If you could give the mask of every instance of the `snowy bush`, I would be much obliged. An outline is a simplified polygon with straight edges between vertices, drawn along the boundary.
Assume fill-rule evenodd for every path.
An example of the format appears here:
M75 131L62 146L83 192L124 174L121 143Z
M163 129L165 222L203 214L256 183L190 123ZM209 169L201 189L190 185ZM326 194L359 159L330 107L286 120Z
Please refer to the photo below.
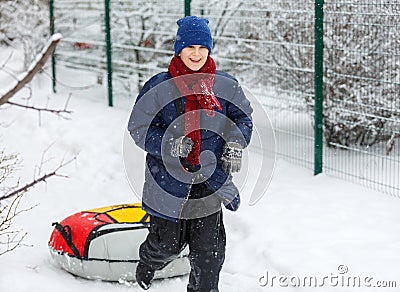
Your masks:
M44 0L2 0L0 7L0 43L16 47L22 47L24 52L24 68L26 69L43 46L49 35L49 14L48 1Z
M121 1L112 5L111 10L111 28L113 52L113 59L117 61L114 67L117 72L124 72L128 71L138 75L133 78L136 80L137 90L140 90L145 81L154 74L162 70L166 70L170 60L173 46L174 34L176 24L176 20L168 15L173 15L176 11L177 7L173 5L163 5L159 3L155 4L150 1L139 1L135 2L127 1Z
M17 215L22 212L19 206L20 199L22 198L23 193L20 194L13 198L2 199L6 194L15 188L15 183L10 183L10 179L12 179L15 171L19 166L20 161L17 154L13 153L10 154L1 149L0 154L0 256L17 248L21 243L26 234L12 228L12 222Z
M387 1L378 5L364 5L359 1L354 1L353 5L345 4L326 5L326 15L325 46L326 50L324 62L325 70L324 94L325 98L325 136L328 143L334 146L342 145L346 146L355 145L370 146L381 141L387 141L399 134L400 113L399 108L399 57L397 53L399 49L399 36L398 23L399 7Z

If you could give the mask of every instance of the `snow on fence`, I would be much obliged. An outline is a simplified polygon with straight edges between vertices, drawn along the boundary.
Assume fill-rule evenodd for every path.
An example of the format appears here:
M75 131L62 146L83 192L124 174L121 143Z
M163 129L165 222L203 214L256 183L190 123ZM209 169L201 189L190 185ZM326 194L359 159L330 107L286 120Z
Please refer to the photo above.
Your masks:
M54 31L62 33L65 39L58 46L55 56L56 64L99 73L99 81L111 77L112 91L108 93L119 98L134 98L146 79L158 72L165 71L173 52L173 42L176 29L176 20L185 14L200 15L209 19L214 38L213 55L220 69L232 73L259 98L271 118L275 131L278 156L311 169L316 173L323 172L354 181L400 197L400 43L400 4L399 0L368 1L346 0L266 1L212 0L207 2L195 0L146 1L142 0L53 0ZM108 30L110 43L106 44ZM113 69L107 75L107 66Z

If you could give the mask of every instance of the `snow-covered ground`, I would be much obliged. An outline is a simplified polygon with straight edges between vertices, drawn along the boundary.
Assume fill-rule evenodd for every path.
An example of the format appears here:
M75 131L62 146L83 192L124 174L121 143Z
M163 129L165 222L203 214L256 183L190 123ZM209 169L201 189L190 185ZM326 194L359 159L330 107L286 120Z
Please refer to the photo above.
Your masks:
M313 176L311 172L278 159L271 185L266 194L253 206L248 205L250 193L242 193L243 204L236 213L225 211L225 223L227 231L227 257L221 274L220 292L269 291L307 291L332 289L336 291L396 291L400 285L400 200L365 188L322 175ZM72 91L65 88L55 95L51 91L51 83L48 76L41 74L32 81L33 95L31 103L62 109L70 91L72 96L67 109L74 111L65 120L44 112L39 117L37 112L14 107L1 107L0 147L7 152L19 152L22 160L22 166L16 175L21 176L21 184L32 179L34 171L44 156L43 173L55 167L61 162L77 155L76 161L61 170L61 174L69 177L55 177L37 186L24 196L20 207L33 207L30 211L20 214L14 222L14 230L22 229L28 233L23 246L0 257L0 292L53 292L142 291L135 283L108 283L77 278L51 264L47 243L53 228L50 224L78 211L120 203L138 202L138 198L133 193L125 176L122 154L122 141L130 109L107 108L103 90L96 88L83 91ZM150 291L185 291L187 276L155 282ZM64 76L69 83L75 86L95 83L95 77L83 75L72 83L75 76ZM7 87L7 79L2 73L0 80L0 90ZM21 102L27 94L26 90L12 100ZM18 56L14 56L9 64L15 69ZM397 288L377 288L381 286L396 284ZM0 56L3 61L7 55L0 47ZM144 171L139 164L138 171ZM320 288L314 288L315 281Z

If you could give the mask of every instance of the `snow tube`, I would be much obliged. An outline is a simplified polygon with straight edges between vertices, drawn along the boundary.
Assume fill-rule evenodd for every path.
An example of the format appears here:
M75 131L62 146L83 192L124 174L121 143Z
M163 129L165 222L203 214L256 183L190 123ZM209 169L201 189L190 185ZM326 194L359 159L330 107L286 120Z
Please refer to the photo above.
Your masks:
M48 243L53 264L69 272L74 275L89 279L98 279L106 281L135 281L135 274L136 266L139 260L139 246L145 239L148 233L149 215L141 209L141 204L127 204L106 207L79 212L68 217L59 223L53 223L54 229ZM171 262L163 269L156 272L155 278L165 278L183 275L189 273L190 267L187 247L179 257Z

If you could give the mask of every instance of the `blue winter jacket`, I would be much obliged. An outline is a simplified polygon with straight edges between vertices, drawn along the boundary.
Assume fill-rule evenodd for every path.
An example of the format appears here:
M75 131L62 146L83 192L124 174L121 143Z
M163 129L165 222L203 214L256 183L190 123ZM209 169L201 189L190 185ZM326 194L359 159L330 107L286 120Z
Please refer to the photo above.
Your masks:
M179 218L182 207L189 194L192 184L196 183L200 173L204 183L208 188L217 193L224 205L240 195L232 180L232 176L227 174L222 170L220 160L226 142L235 141L246 147L250 141L253 126L251 117L252 109L249 101L235 78L226 73L217 71L213 87L214 93L221 105L222 110L215 110L215 117L210 117L201 109L200 131L201 139L200 171L191 172L182 167L181 160L170 155L170 150L175 139L182 136L184 122L183 115L179 117L185 107L185 102L174 83L169 73L165 72L153 76L143 87L132 110L128 126L129 131L136 144L147 152L146 159L145 180L143 190L142 206L144 210L150 214L172 220Z

